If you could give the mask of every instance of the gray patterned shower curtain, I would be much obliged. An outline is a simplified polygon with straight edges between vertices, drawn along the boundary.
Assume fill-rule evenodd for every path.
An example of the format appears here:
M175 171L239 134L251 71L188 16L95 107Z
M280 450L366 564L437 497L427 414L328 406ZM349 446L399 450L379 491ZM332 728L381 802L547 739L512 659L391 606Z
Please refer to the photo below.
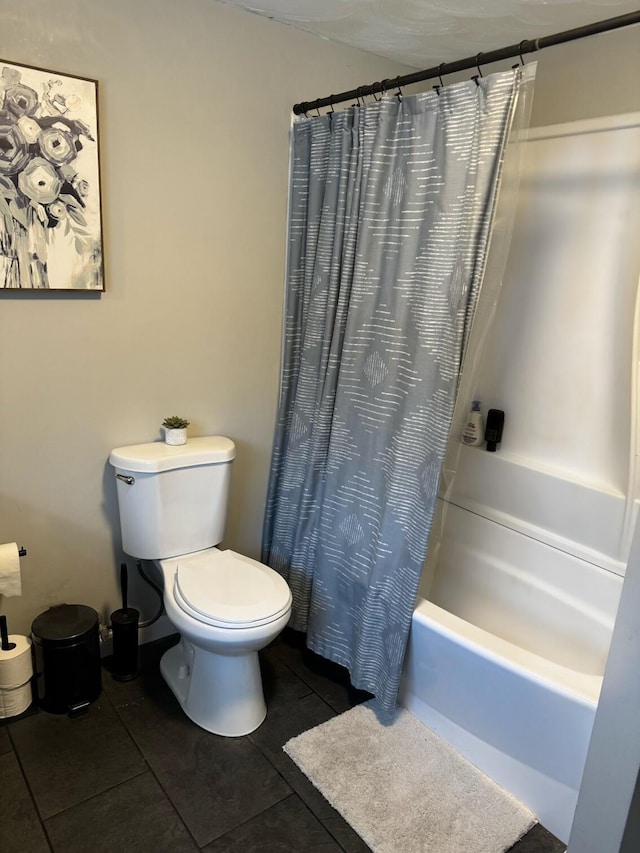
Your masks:
M483 275L504 154L521 85L521 68L410 97L388 96L377 102L295 122L293 129L285 328L281 388L264 525L262 559L286 578L293 593L292 628L306 632L308 648L348 669L353 685L374 694L383 713L395 706L406 642L435 507L438 483L455 405L459 373Z

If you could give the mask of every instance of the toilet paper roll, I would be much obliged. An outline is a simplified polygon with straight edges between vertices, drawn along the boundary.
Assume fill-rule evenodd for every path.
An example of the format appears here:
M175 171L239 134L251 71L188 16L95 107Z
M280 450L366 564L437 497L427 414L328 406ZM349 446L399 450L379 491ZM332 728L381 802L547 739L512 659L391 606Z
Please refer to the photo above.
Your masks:
M28 709L32 701L32 694L31 685L28 681L26 684L16 688L10 689L0 689L0 718L5 718L19 715Z
M21 635L8 635L9 643L15 644L14 648L7 650L0 649L0 690L10 690L21 686L28 682L33 673L33 668L30 639Z
M20 559L18 545L14 542L0 545L0 594L7 596L21 596L21 591Z

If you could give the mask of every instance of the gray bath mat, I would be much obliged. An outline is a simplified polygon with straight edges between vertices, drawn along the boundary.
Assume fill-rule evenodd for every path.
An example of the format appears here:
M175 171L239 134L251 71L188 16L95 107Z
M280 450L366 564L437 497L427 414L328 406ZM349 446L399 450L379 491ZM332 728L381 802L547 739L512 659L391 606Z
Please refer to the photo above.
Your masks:
M336 808L375 853L504 853L536 823L534 815L512 796L483 774L406 710L400 710L391 725L384 726L378 721L370 703L365 703L288 741L284 749L326 799Z

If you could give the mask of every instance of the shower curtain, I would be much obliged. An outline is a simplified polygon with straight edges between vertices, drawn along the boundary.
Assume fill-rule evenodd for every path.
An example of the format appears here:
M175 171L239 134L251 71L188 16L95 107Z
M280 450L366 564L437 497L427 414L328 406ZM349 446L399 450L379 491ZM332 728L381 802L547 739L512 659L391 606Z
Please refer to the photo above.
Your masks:
M438 491L438 483L455 405L459 373L484 271L505 150L525 80L533 82L532 65L410 97L387 96L379 101L296 122L293 127L285 317L282 377L264 525L262 559L285 577L294 596L290 627L307 633L308 648L348 669L354 686L374 693L381 713L394 709L409 628Z

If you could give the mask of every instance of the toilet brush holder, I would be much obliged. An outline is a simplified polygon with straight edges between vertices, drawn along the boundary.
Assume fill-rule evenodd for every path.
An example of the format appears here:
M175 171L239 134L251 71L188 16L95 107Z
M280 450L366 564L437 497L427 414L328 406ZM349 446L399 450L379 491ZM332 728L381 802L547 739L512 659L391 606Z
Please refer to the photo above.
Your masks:
M138 648L139 610L128 607L127 597L128 587L128 574L127 567L124 562L121 566L120 576L122 599L122 607L111 614L113 649L112 678L119 681L127 681L136 678L138 674Z
M119 681L127 681L136 678L138 674L138 645L139 611L132 608L114 610L111 617L113 648L112 677Z

